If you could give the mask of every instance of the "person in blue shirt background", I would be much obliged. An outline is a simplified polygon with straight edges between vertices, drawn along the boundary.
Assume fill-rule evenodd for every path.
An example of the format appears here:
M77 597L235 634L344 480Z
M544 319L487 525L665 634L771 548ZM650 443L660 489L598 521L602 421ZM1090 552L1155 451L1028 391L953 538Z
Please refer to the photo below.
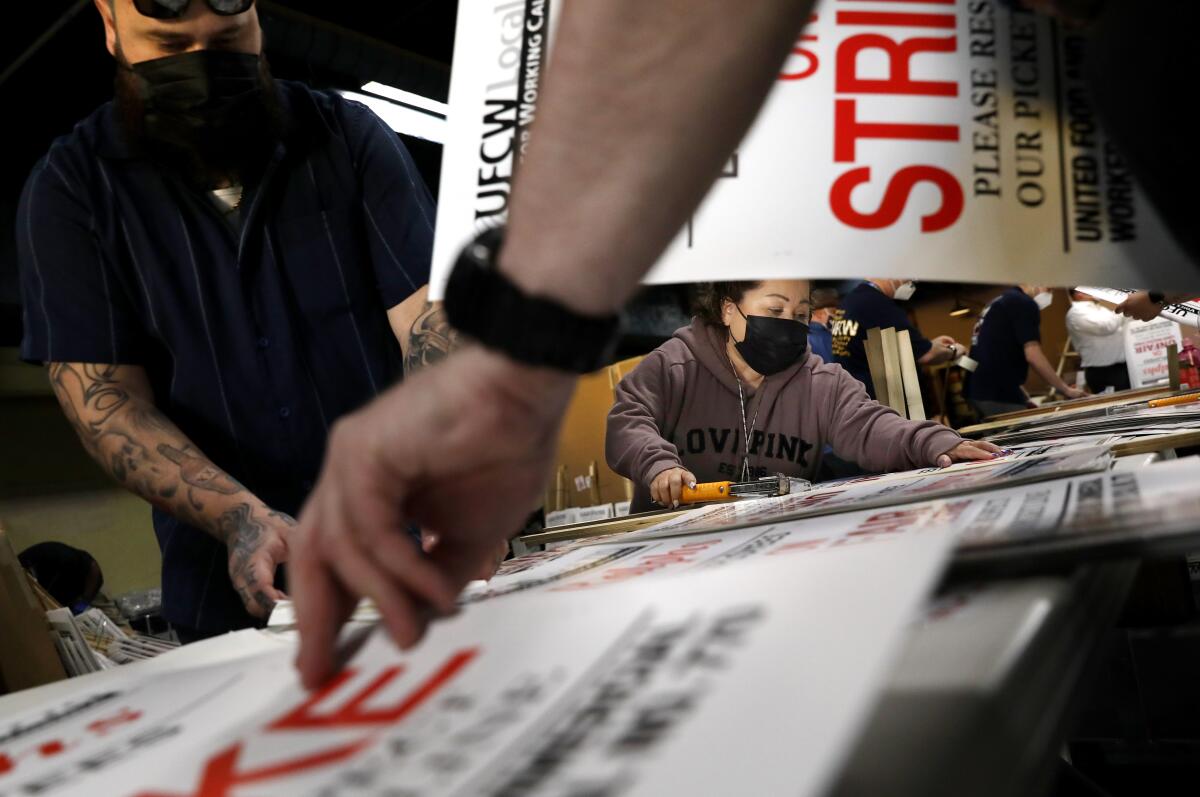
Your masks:
M832 352L835 360L867 387L868 392L873 398L877 398L871 378L865 348L868 330L875 328L894 328L898 331L907 330L910 334L914 357L918 364L934 364L955 360L966 350L950 336L942 335L930 340L925 338L898 303L912 298L917 287L913 280L875 278L861 282L843 298L840 308L834 311L832 329Z
M833 363L832 344L832 332L830 327L832 316L838 305L838 293L836 289L830 288L812 288L811 293L812 308L810 313L809 334L809 340L810 352L819 356L826 363Z
M1009 288L989 304L982 313L974 328L970 355L979 365L966 379L966 393L983 418L1029 407L1029 397L1023 387L1031 366L1038 375L1067 398L1080 398L1087 393L1065 383L1048 361L1041 347L1040 312L1052 305L1053 295L1047 287L1027 284Z
M262 622L282 592L276 569L288 559L293 519L316 480L331 426L401 378L404 369L444 355L451 338L442 310L425 302L433 233L433 202L401 140L364 106L295 83L273 80L262 53L262 34L253 1L96 0L116 69L115 96L56 142L32 171L21 199L17 229L24 316L23 360L47 365L54 393L87 450L119 483L152 503L155 532L162 552L163 613L185 641ZM388 553L359 551L353 557L384 556Z

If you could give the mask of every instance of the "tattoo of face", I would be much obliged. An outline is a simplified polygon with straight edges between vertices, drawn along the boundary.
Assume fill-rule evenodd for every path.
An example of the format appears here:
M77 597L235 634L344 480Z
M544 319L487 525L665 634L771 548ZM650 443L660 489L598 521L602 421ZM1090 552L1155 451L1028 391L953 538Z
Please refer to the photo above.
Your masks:
M408 349L404 364L405 373L409 373L443 359L458 346L458 333L450 324L446 314L440 305L426 303L424 309L414 322L411 329Z

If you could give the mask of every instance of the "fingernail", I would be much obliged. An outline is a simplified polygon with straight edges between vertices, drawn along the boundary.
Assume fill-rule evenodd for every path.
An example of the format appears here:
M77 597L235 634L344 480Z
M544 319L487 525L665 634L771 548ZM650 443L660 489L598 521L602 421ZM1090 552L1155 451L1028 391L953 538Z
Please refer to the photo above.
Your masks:
M672 508L676 508L679 506L679 502L677 500L672 502Z
M689 485L688 485L690 489L695 489L696 487L696 481L695 483L694 481L689 483Z

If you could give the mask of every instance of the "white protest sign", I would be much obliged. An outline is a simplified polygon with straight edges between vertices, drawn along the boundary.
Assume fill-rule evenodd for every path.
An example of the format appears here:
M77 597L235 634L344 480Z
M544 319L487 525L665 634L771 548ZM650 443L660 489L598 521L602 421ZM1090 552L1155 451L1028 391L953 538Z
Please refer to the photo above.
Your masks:
M1126 360L1132 388L1139 388L1161 382L1169 377L1167 349L1172 343L1178 349L1182 347L1182 337L1179 326L1175 322L1161 318L1148 322L1132 321L1126 325L1124 334Z
M1000 283L1104 284L1171 289L1194 273L1132 181L1126 163L1101 130L1084 85L1084 38L1039 14L1000 7L991 0L906 2L823 0L787 60L766 106L699 210L646 279L654 284L736 278L881 276ZM561 0L465 0L459 8L430 295L439 297L458 250L477 230L505 219L514 170L529 141L547 60L548 34L562 7Z
M376 632L331 682L311 694L299 688L288 648L213 667L154 673L136 665L110 672L94 693L81 678L72 694L0 721L0 795L232 796L403 793L410 796L578 793L642 795L715 793L818 795L826 792L876 700L903 635L937 579L953 541L949 527L941 526L880 540L826 547L807 556L763 557L604 590L517 594L467 606L457 616L436 623L421 646L402 654Z

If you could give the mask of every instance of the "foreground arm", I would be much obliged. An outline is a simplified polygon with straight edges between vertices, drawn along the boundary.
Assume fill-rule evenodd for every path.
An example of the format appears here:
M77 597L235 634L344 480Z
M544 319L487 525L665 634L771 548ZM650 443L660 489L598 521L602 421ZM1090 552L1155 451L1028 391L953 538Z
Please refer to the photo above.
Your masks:
M608 0L602 3L566 3L529 154L512 195L510 225L500 267L528 293L551 297L580 312L599 315L616 311L692 212L751 123L812 6L812 0L765 0L736 7L720 0ZM420 638L431 608L450 611L457 591L490 554L495 541L513 532L542 493L559 424L575 380L568 374L524 367L498 354L477 347L464 349L387 393L369 407L337 424L320 481L303 514L291 574L301 640L298 664L305 684L313 687L331 672L335 636L359 594L373 597L395 642L408 647ZM401 532L412 521L436 533L439 541L425 558Z
M1025 358L1036 374L1067 398L1079 398L1086 395L1086 391L1068 385L1057 373L1046 357L1039 342L1031 341L1024 345Z

